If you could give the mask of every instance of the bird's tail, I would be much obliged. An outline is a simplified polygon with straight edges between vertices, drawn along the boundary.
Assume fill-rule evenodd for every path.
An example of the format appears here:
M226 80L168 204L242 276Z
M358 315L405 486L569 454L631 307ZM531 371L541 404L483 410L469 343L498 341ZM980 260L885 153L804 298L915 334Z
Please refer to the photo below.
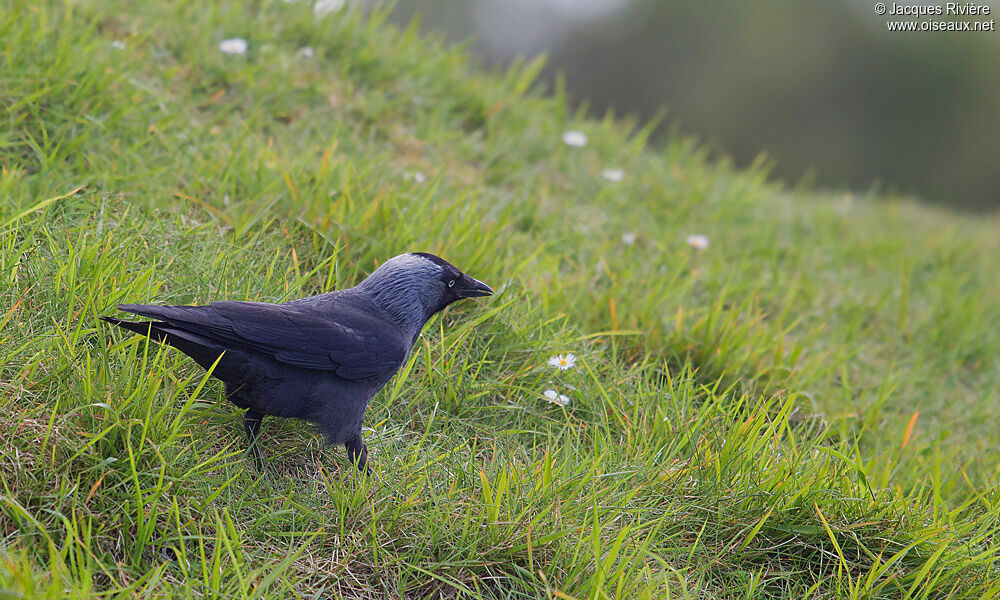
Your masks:
M231 367L228 360L219 361L220 356L224 355L224 349L195 334L177 329L168 323L160 321L130 321L102 315L101 320L148 337L156 342L165 343L178 349L189 356L205 369L210 369L215 365L213 375L225 381L235 376L231 372Z
M138 322L125 320L113 317L103 316L99 318L104 321L142 335L146 335L158 342L168 341L168 334L160 328L166 325L166 323L154 321L146 321Z

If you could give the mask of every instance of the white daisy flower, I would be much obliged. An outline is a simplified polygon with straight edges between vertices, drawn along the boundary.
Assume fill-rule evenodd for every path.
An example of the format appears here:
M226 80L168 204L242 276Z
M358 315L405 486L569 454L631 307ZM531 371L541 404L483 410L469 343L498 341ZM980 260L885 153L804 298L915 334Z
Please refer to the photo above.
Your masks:
M624 172L622 169L614 168L608 168L603 170L602 175L605 179L613 182L617 182L622 180L624 176Z
M586 134L581 131L575 130L564 132L562 139L565 144L574 147L581 147L586 146L588 140Z
M314 16L321 17L333 13L341 9L346 4L346 0L317 0L313 6Z
M560 394L556 391L552 389L547 389L542 394L544 398L553 403L564 407L568 404L569 400L568 396Z
M111 42L112 49L113 48L119 50L123 50L126 48L126 44L124 41L120 40L115 40Z
M692 234L687 236L686 243L696 250L706 250L709 246L709 240L707 236L700 234Z
M566 355L561 354L553 356L549 359L547 364L560 370L567 370L573 367L577 359L575 355L571 353L564 354Z
M248 44L247 41L241 38L230 38L232 39L227 39L220 42L218 47L220 51L226 54L236 55L245 54L248 48Z
M311 46L305 46L298 49L295 55L300 58L311 58L315 56L315 51Z
M622 234L621 239L622 244L629 246L633 244L636 240L636 235L631 232L626 232Z

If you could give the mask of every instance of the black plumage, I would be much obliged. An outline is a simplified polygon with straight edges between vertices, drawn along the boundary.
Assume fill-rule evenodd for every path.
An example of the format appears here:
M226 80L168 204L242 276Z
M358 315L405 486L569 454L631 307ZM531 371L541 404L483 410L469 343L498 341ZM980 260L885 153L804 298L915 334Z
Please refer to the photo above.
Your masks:
M224 382L227 398L245 411L244 426L250 441L250 451L259 470L262 466L256 439L264 416L304 419L315 423L329 443L344 443L350 459L361 469L367 469L367 449L362 439L361 424L369 401L403 365L425 322L447 305L461 298L492 295L490 287L464 274L448 262L429 253L409 253L388 260L360 284L352 288L278 304L232 301L221 301L202 306L119 305L120 310L154 319L150 321L130 321L104 316L102 320L175 347L212 372L213 376Z

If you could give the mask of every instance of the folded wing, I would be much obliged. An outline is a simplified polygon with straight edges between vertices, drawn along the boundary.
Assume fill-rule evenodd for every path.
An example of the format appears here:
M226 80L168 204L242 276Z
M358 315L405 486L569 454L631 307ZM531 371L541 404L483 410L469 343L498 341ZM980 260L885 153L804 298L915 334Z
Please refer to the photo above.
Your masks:
M225 348L236 348L258 352L283 363L309 369L331 371L346 379L359 380L390 374L400 367L405 358L407 349L402 333L395 325L359 310L344 307L322 317L299 310L293 306L251 302L221 301L205 306L166 306L123 304L118 306L120 310L160 320L179 330L189 332L208 339Z

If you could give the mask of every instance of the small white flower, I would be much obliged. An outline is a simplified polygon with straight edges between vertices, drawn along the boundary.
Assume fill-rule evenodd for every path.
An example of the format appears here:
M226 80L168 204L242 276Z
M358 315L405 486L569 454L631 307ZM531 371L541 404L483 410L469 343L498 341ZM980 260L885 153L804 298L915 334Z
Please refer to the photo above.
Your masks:
M692 234L687 236L686 243L697 250L703 250L709 248L709 240L707 236L700 234Z
M622 234L621 241L624 245L629 246L633 244L636 240L636 235L631 232L626 232Z
M300 58L311 58L315 56L315 50L309 46L305 46L298 49L296 56Z
M346 0L317 0L313 6L314 16L321 17L330 14L339 10L346 4Z
M565 407L569 401L569 397L565 395L560 394L552 389L548 389L543 392L543 396L550 402Z
M126 48L126 44L124 41L120 40L115 40L111 42L112 49L113 48L119 50L123 50Z
M426 177L421 171L411 172L408 171L404 173L404 179L411 180L419 184L426 182Z
M226 54L230 54L237 55L246 53L248 46L247 41L241 38L232 38L221 41L218 47L219 50Z
M572 130L564 133L562 138L564 143L570 146L577 147L581 147L586 146L588 140L586 134L581 131L576 130Z
M622 180L624 176L624 172L622 169L614 168L608 168L603 170L602 175L605 179L613 182L617 182Z
M573 367L577 359L575 355L571 353L564 354L566 355L561 354L553 356L549 359L547 364L550 366L555 367L561 370L567 370Z

